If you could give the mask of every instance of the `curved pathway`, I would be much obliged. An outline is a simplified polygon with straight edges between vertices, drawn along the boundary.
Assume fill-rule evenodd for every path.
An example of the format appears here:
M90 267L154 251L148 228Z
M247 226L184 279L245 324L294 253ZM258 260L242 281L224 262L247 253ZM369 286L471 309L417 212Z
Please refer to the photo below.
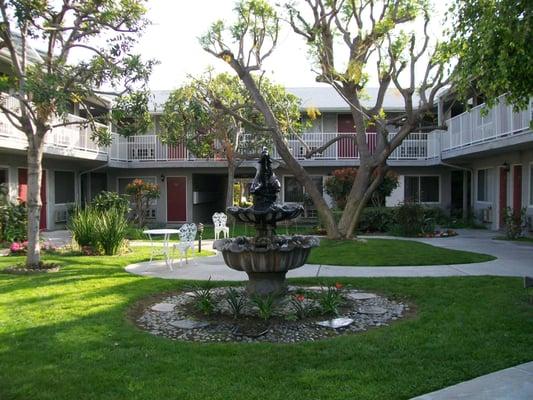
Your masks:
M491 275L500 276L533 276L533 244L515 243L492 239L498 234L490 231L468 230L459 230L459 235L451 238L409 239L445 248L483 253L495 256L496 260L481 263L465 264L423 266L369 267L324 266L307 264L300 268L288 272L287 278L301 277L327 276L350 277L426 277ZM214 256L194 259L185 265L175 265L174 271L169 271L164 261L144 262L127 266L126 271L137 275L157 277L167 279L206 280L247 280L246 273L233 270L225 265L221 255L218 253ZM210 247L213 241L205 241L204 247Z

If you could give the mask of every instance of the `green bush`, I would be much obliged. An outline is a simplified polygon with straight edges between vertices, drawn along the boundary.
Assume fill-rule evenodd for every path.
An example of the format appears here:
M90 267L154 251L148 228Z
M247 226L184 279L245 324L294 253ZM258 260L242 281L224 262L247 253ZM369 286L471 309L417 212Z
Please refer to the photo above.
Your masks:
M416 236L424 231L425 217L424 208L419 203L404 203L396 208L396 225L393 232L402 236Z
M124 211L118 208L111 208L102 212L97 212L99 215L98 223L96 228L97 232L97 247L102 250L105 255L116 255L123 245L127 233L128 223Z
M518 210L515 210L510 207L506 207L504 210L503 221L505 225L505 235L508 240L515 240L523 236L525 230L527 226L527 219L526 221L527 210L525 207Z
M0 242L22 242L27 240L27 208L24 202L14 203L9 200L7 187L4 185L0 185Z
M98 243L98 236L97 227L99 223L97 211L93 207L89 206L88 207L75 209L67 225L68 228L72 234L73 238L79 246L83 248L88 246L96 248Z
M130 208L129 207L130 201L128 195L121 195L115 192L103 191L99 194L92 200L91 205L98 211L105 211L113 208L119 210L125 214L129 212Z
M362 232L388 232L392 230L396 222L395 215L395 208L379 207L368 207L363 210L359 223L358 230Z
M103 211L97 210L94 206L90 206L83 208L78 208L74 213L68 224L68 228L72 233L73 238L82 249L87 248L91 248L93 252L108 255L113 255L117 254L124 243L128 230L128 225L127 218L123 211L116 208L111 208Z

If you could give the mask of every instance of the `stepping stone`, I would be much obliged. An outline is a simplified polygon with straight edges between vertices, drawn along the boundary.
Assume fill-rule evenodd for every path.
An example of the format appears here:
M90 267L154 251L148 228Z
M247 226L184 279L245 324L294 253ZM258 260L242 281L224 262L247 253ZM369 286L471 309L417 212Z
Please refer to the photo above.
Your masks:
M174 310L175 306L174 304L170 303L158 303L151 307L152 312L153 311L162 312L170 312Z
M187 319L183 319L181 320L177 320L169 323L173 326L180 329L194 329L201 328L205 327L209 325L209 323L204 321L199 321Z
M347 294L346 297L351 300L364 300L373 299L377 297L377 295L372 293L355 292L351 292Z
M348 326L354 322L354 320L350 318L336 318L334 319L317 322L316 324L324 327L335 329L342 328Z
M387 309L384 308L379 306L363 306L358 309L358 312L362 314L375 315L382 315L386 313Z

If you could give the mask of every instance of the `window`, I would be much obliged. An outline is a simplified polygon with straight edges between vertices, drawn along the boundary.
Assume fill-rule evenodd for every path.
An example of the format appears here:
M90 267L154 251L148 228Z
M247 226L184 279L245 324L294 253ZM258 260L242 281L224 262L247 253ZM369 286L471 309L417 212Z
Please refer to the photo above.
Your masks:
M8 183L8 170L6 169L0 169L0 185L7 185Z
M55 183L55 204L66 204L75 202L75 176L74 172L68 171L55 171L54 175Z
M303 202L305 190L295 178L287 175L284 179L284 202ZM311 176L311 179L321 194L323 192L323 176Z
M409 202L436 203L440 202L440 180L439 176L405 176L404 187L404 201Z
M532 207L533 205L533 164L530 165L529 176L529 203Z
M477 201L485 202L489 201L489 169L482 169L477 171Z
M304 192L303 188L297 180L293 177L284 177L284 202L303 202L304 196L303 197Z

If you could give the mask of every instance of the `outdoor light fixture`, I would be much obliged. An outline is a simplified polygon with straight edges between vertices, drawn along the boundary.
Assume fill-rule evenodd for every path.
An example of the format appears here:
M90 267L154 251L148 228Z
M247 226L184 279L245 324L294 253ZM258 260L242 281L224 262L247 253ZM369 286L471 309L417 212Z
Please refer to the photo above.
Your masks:
M198 250L199 254L201 252L202 238L204 227L205 226L201 223L198 223L197 226L198 236L199 234L198 243Z
M508 162L506 161L502 164L502 168L506 171L509 171L510 170L510 166Z
M162 183L163 182L165 181L165 175L163 174L161 174L160 178Z

